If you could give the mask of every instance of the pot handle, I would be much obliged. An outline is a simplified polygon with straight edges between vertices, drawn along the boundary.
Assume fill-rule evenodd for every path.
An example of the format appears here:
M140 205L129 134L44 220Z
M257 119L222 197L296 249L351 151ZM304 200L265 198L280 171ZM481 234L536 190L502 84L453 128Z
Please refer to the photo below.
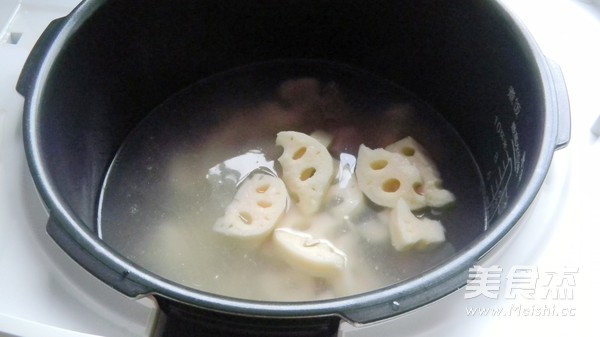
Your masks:
M93 275L120 292L130 297L134 297L148 293L148 289L127 278L128 271L119 272L102 262L83 247L75 240L71 233L65 230L58 220L51 214L47 223L46 230L50 236L69 256Z
M299 318L270 318L245 316L225 313L194 307L167 299L156 294L155 298L161 310L157 319L152 337L208 337L221 336L236 337L240 336L249 337L283 337L287 336L300 337L330 337L337 336L341 317L330 316Z
M22 96L26 97L28 94L38 72L39 72L41 65L41 60L43 60L48 50L48 48L53 42L58 34L59 30L62 28L65 18L58 18L50 22L35 44L24 65L16 85L16 89Z
M559 65L550 59L546 58L549 66L550 72L554 85L554 90L557 113L558 113L558 120L557 122L558 126L555 149L560 149L566 147L570 141L571 133L571 121L570 104L565 80L561 69Z

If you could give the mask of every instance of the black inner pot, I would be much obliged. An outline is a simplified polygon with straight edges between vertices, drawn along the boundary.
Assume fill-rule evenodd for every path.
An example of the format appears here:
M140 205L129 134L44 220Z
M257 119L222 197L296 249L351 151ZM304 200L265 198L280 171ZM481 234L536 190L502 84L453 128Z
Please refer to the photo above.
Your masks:
M554 145L552 119L547 116L549 101L545 90L543 61L507 14L492 1L256 1L141 1L85 1L68 17L57 22L35 49L31 59L43 59L22 76L19 89L27 97L25 123L26 147L36 182L51 214L48 230L64 249L89 270L120 291L131 296L155 293L166 312L197 311L187 317L207 317L199 307L245 315L296 317L336 314L362 323L377 320L420 306L448 293L465 282L468 267L500 239L527 207L545 174ZM243 65L285 59L324 60L344 64L373 73L409 90L436 110L455 128L469 148L479 167L484 188L483 195L489 230L471 242L464 242L463 251L473 251L458 264L438 268L416 287L391 287L373 294L323 303L307 303L295 305L255 303L211 296L172 284L126 261L97 238L94 227L100 189L107 169L125 137L152 110L170 96L202 78ZM464 222L464 233L478 232L487 224ZM497 237L490 238L485 234L498 227ZM328 325L333 321L329 317L322 320Z

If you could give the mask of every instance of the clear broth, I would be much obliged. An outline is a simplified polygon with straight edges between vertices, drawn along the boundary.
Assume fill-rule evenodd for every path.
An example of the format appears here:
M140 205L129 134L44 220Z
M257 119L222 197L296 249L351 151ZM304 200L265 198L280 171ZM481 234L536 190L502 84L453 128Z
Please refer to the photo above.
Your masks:
M378 289L416 276L448 259L484 230L486 221L481 176L477 166L462 139L439 114L405 89L371 74L339 64L304 61L282 61L249 66L222 73L196 83L176 94L155 109L130 133L115 157L107 173L99 201L97 227L99 236L124 256L150 271L180 284L208 292L239 298L270 301L309 301L350 295ZM401 252L394 250L386 236L386 228L372 221L381 210L373 205L371 213L337 228L338 245L351 249L352 271L346 280L330 281L309 277L291 268L278 258L268 242L258 250L248 251L232 240L212 231L213 223L222 215L243 178L255 170L278 174L277 158L282 150L275 145L276 132L288 130L310 133L318 129L335 136L330 150L335 159L353 157L361 143L373 148L383 147L406 136L412 136L426 148L441 172L445 187L456 195L457 201L450 209L425 211L426 215L440 220L446 229L446 243L429 251Z

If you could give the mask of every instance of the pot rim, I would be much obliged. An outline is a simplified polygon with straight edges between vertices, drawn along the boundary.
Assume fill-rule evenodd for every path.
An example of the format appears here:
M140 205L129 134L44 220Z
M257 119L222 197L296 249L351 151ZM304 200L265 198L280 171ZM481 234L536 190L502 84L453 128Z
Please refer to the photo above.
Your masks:
M397 315L435 301L464 286L467 282L468 270L500 242L523 215L539 191L549 168L556 145L558 130L557 93L547 61L532 37L523 24L509 14L506 8L495 0L486 0L522 40L535 62L543 90L545 117L539 154L536 158L532 176L514 202L514 206L495 219L495 224L459 252L450 260L408 280L373 291L348 297L306 302L264 302L226 297L209 293L178 284L144 269L119 254L88 229L58 193L42 157L38 132L39 115L41 100L46 89L46 82L54 63L64 46L83 23L108 1L84 1L70 14L61 20L56 34L38 55L41 61L28 86L25 96L24 121L23 127L26 158L36 186L50 214L76 242L80 247L123 278L140 285L145 291L130 295L138 296L157 295L180 302L216 311L252 316L277 317L310 317L336 315L356 323L366 323Z

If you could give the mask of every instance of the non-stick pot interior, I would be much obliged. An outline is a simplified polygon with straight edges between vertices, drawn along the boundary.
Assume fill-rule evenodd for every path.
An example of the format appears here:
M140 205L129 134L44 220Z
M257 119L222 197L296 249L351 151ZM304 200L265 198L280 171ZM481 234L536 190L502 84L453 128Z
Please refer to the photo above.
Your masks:
M82 6L72 14L71 20L81 20L56 58L44 88L41 102L44 110L38 114L40 147L54 186L84 225L93 231L101 186L107 169L126 136L152 110L170 96L194 82L225 70L249 64L286 59L326 60L365 70L407 89L438 111L454 128L467 145L480 169L481 197L486 207L472 210L493 225L495 218L505 210L516 206L513 202L533 170L527 158L535 158L539 150L544 120L542 91L536 65L525 41L517 34L513 23L490 1L451 2L447 1L211 1L202 1L153 1L151 5L141 1L105 1L96 7ZM487 221L465 221L458 236L459 249L464 247L487 227Z

